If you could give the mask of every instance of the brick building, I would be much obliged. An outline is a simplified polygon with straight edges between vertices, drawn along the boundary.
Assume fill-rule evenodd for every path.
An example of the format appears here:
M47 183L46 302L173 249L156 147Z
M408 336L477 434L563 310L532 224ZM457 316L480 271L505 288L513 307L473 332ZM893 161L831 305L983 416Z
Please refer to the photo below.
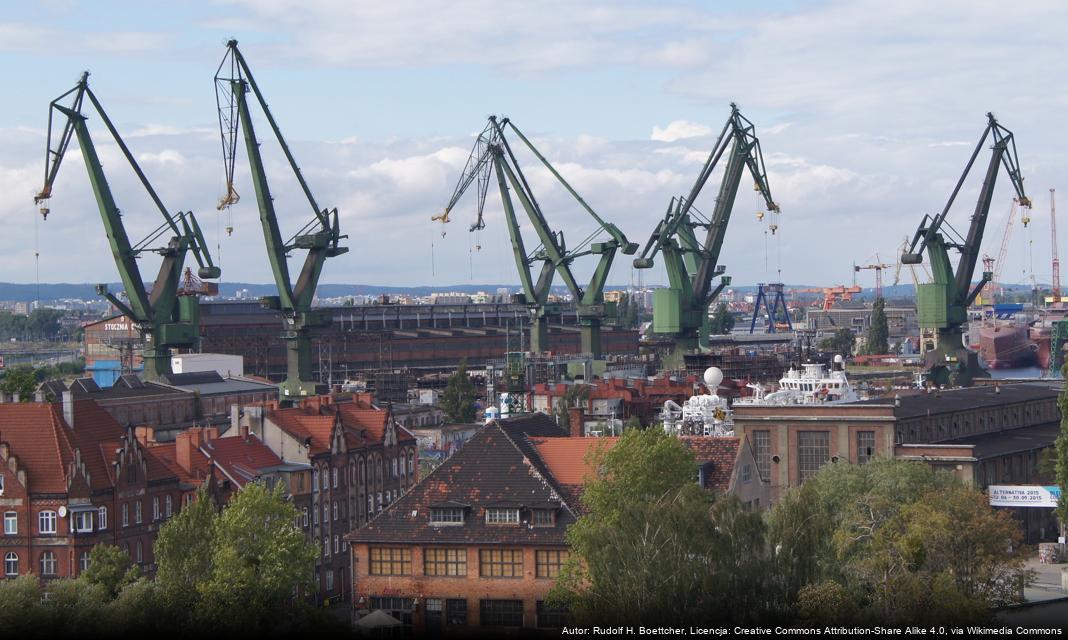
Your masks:
M102 388L91 378L82 378L72 381L69 386L60 380L45 381L39 388L39 392L44 394L43 400L60 400L64 391L71 391L76 400L92 400L111 415L121 425L149 425L153 427L156 437L161 440L172 440L177 432L192 425L196 417L195 398L193 394L165 385L143 381L135 375L128 374L118 377L112 386Z
M760 473L771 485L771 501L776 502L788 488L800 485L827 463L845 462L862 464L876 456L893 457L927 462L936 468L956 473L963 481L983 490L991 484L1033 484L1037 479L1037 464L1042 450L1053 445L1059 431L1060 413L1056 402L1063 383L1050 381L986 385L969 388L934 391L842 404L765 406L736 404L733 411L736 435L750 441ZM1036 508L1017 512L1030 539L1053 530Z
M670 400L680 403L698 391L697 376L678 378L664 376L659 378L610 378L594 380L584 384L586 389L582 408L589 423L605 422L613 419L623 421L635 416L641 419L643 424L651 424L656 421L665 401ZM560 383L550 384L541 383L534 385L530 395L532 410L551 414L556 408L559 401L564 398L575 383Z
M418 455L415 437L396 423L388 407L375 406L370 395L357 393L350 398L323 396L302 400L296 407L280 408L277 403L244 407L237 419L239 427L259 439L289 468L304 467L308 476L291 476L290 485L295 504L301 514L301 526L321 550L316 568L320 599L347 600L351 593L351 571L345 535L366 523L415 485L418 475Z
M349 535L355 580L354 608L365 613L381 609L416 631L429 634L448 629L558 629L566 623L567 612L549 607L544 600L569 553L565 533L581 514L580 497L587 478L593 474L586 455L593 449L613 447L618 439L573 437L543 413L493 421L477 433L458 451L377 518ZM702 484L713 491L739 491L748 502L767 500L767 486L756 473L752 453L736 438L688 438L685 443L695 451Z

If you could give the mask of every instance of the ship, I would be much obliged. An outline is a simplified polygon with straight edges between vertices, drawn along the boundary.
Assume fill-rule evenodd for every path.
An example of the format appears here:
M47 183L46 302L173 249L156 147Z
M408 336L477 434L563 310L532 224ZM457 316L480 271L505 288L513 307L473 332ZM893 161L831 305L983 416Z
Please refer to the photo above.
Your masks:
M1025 324L1000 321L994 321L979 327L979 354L989 369L1009 369L1040 366L1038 355L1039 347L1031 337L1030 328Z
M840 355L836 355L833 360L830 372L822 363L805 363L800 370L791 367L779 381L778 390L769 393L759 384L746 385L754 391L752 397L737 400L735 404L773 405L824 404L854 402L860 399L857 393L849 382L844 369L844 358Z

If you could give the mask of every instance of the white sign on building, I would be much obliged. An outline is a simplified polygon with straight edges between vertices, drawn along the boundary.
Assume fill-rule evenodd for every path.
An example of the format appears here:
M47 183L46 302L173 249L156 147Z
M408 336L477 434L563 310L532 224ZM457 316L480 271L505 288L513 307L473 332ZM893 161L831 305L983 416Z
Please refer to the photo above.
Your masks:
M1019 485L1015 486L1003 485L992 485L987 488L991 506L1012 507L1036 507L1051 508L1056 507L1061 494L1060 488L1055 486Z

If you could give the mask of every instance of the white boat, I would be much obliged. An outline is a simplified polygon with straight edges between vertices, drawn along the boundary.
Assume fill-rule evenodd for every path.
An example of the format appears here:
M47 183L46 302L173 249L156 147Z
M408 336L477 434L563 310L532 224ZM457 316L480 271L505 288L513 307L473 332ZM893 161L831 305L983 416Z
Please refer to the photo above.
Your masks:
M791 367L779 381L778 389L769 393L759 384L750 384L746 386L754 391L750 398L736 400L736 404L761 405L778 405L819 404L852 402L860 399L848 380L844 370L844 360L841 355L835 355L830 372L824 364L812 363L803 364L801 370Z
M733 436L734 428L729 405L726 399L717 395L718 388L723 379L723 372L715 367L710 367L703 373L703 382L709 393L695 395L685 401L681 406L670 399L664 403L661 416L664 428L669 434L677 435Z

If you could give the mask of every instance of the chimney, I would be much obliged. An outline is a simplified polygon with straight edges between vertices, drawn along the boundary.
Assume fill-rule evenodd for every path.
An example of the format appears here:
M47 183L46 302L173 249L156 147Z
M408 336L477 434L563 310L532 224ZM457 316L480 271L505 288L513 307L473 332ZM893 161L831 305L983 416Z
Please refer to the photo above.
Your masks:
M17 403L21 402L20 393L16 392L15 392L12 395L12 402Z
M238 431L240 437L247 440L249 436L249 429L248 425L240 425Z
M239 406L236 404L230 404L230 430L236 431L239 429L241 412Z
M73 393L68 390L62 392L62 404L64 420L71 429L75 429L74 412L74 404Z
M189 441L189 446L195 449L199 449L202 443L201 434L202 431L200 427L192 427L186 431Z
M583 407L572 407L568 409L569 417L570 437L583 437L585 434L584 424L585 416Z
M175 439L175 456L177 464L185 471L191 474L191 462L192 452L191 435L188 431L177 435Z
M45 403L45 395L43 391L39 390L35 392L35 403Z
M135 428L135 435L138 441L144 446L148 446L148 445L156 442L154 435L154 428L150 426L144 425Z
M218 438L218 427L209 427L202 430L202 434L201 445L204 446Z

